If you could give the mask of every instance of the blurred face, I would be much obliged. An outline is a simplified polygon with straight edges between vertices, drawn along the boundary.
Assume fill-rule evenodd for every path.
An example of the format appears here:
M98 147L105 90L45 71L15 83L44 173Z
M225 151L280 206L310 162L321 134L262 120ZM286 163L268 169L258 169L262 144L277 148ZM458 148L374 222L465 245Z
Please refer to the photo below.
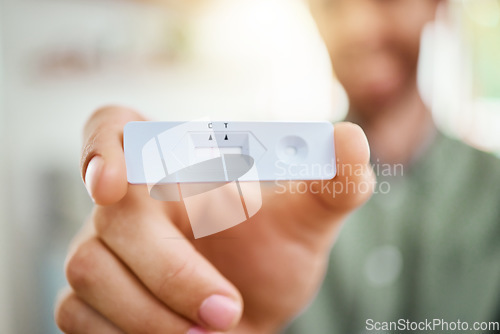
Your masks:
M328 48L335 73L348 94L351 105L360 112L382 106L401 96L409 89L414 89L415 85L421 32L426 23L433 19L439 0L309 0L312 13Z

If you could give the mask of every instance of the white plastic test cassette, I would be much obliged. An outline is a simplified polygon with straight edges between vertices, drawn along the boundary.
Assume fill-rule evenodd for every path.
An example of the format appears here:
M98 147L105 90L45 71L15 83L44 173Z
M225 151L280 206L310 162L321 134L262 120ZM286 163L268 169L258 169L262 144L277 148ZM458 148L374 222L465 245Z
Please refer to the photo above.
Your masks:
M192 122L131 122L126 125L124 131L124 147L128 181L133 184L158 184L200 182L259 181L282 180L321 180L332 179L336 174L333 125L328 122L254 122L194 121Z

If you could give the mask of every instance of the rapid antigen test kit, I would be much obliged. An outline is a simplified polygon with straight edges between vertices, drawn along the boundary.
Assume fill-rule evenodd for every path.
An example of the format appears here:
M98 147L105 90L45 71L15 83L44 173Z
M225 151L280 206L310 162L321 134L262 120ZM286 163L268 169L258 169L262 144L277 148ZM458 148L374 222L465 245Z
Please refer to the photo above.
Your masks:
M132 184L157 184L203 182L258 181L287 180L328 180L335 176L334 128L330 122L256 122L192 121L190 122L129 122L124 129L124 149L128 181Z

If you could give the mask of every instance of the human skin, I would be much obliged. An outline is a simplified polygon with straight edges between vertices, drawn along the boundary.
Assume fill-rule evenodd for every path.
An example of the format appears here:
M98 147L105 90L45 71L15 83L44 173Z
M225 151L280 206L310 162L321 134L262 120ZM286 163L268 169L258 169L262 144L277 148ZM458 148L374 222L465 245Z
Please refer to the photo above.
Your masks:
M369 164L369 148L363 131L356 125L349 123L335 124L335 147L340 171L328 185L338 187L350 182L351 191L333 194L320 191L315 183L308 182L310 192L280 194L271 186L262 187L263 204L261 210L246 222L208 238L193 239L182 203L157 201L149 196L146 185L129 185L127 181L122 142L123 126L130 121L144 120L140 114L122 107L113 106L99 110L91 116L84 129L84 146L82 152L82 176L90 193L96 204L91 217L72 242L66 265L66 273L70 287L60 295L54 316L58 325L65 333L204 333L208 331L239 333L276 333L310 301L322 281L331 247L346 216L370 197L374 179ZM352 185L366 184L354 192Z

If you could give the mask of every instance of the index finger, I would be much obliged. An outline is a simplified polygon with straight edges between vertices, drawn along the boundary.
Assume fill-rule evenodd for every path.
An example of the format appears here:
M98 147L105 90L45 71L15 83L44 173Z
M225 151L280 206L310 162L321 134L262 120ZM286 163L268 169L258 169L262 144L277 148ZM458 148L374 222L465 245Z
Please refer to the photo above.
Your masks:
M109 106L100 109L93 113L85 125L83 135L84 140L80 163L82 177L89 194L96 203L100 205L109 205L117 202L125 196L128 186L123 148L123 129L126 123L133 121L141 121L145 118L134 110L119 106Z

